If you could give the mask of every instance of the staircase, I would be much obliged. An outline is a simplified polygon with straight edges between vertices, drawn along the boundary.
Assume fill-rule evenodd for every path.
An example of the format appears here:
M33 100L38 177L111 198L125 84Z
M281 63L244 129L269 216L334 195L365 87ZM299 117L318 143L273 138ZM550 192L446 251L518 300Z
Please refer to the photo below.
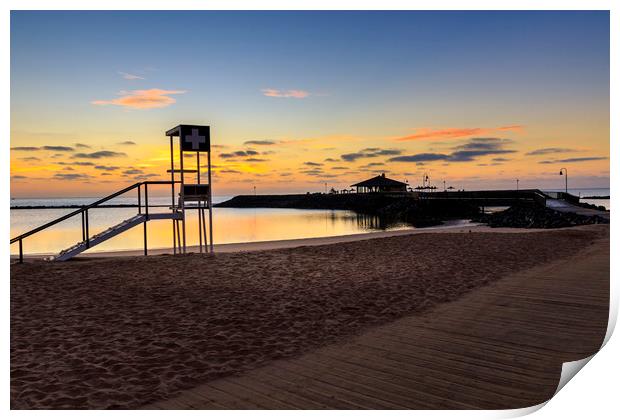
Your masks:
M82 241L62 251L57 255L47 259L55 261L65 261L94 246L142 223L157 219L182 219L183 215L173 207L170 213L149 213L148 190L148 185L173 185L179 181L142 181L118 191L110 195L78 209L11 239L10 244L19 243L19 257L17 261L21 263L24 255L23 244L24 240L39 232L66 220L81 215L82 231ZM89 209L96 208L100 205L132 190L137 190L137 200L138 214L91 237L89 235ZM144 243L145 255L147 254L147 240L145 227ZM144 201L142 201L142 191L144 195Z
M132 217L93 236L87 241L79 242L71 247L61 251L57 256L49 258L50 260L59 261L65 261L92 247L121 233L135 226L147 221L147 216L143 214L139 214L133 217Z

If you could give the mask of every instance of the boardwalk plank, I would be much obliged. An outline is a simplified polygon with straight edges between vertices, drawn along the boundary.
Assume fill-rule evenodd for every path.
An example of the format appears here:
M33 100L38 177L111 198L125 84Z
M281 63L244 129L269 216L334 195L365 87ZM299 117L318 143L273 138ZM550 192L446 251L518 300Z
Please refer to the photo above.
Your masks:
M507 276L454 302L442 305L426 314L404 318L372 329L343 343L324 347L297 358L277 361L242 375L223 378L184 392L181 396L152 404L146 408L281 408L320 409L478 408L491 409L524 407L540 403L551 397L558 383L562 362L583 358L597 351L605 335L609 301L609 240L600 240L574 259L559 261Z

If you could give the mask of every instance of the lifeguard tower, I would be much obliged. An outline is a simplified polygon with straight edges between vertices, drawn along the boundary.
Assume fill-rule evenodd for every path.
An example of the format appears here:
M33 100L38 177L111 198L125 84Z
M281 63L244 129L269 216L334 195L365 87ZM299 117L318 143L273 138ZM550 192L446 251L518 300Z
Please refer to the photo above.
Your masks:
M181 124L165 132L170 140L170 181L159 180L141 181L85 206L11 239L10 244L18 243L18 262L23 262L24 250L23 243L32 235L73 217L81 216L81 240L75 244L46 259L56 261L65 261L95 246L136 226L143 225L144 256L148 254L147 239L147 222L154 220L172 220L173 250L174 254L187 254L186 225L186 212L195 210L198 216L199 248L200 253L206 252L213 253L211 163L210 127L206 126ZM108 201L128 193L137 190L137 214L132 217L91 236L89 210L105 207ZM171 203L167 212L152 212L149 205L149 185L169 185L171 189ZM175 138L179 138L178 147L178 167L175 161ZM201 155L206 154L206 165L201 166ZM190 167L195 156L195 167L186 168L186 158Z
M165 132L170 139L170 166L172 203L171 207L172 211L180 213L180 217L173 219L173 243L174 253L186 253L186 212L195 210L198 214L199 252L203 253L203 241L205 251L213 252L212 214L211 163L210 126L184 125L179 125ZM206 153L207 157L206 172L206 184L204 177L201 177L201 166L200 161L201 153ZM179 137L179 166L175 168L175 137ZM186 169L185 158L192 158L195 153L195 168ZM188 183L187 175L194 174L194 183ZM177 197L175 186L178 182L180 189ZM206 216L205 210L208 210L208 223ZM207 222L208 224L208 240L207 237Z

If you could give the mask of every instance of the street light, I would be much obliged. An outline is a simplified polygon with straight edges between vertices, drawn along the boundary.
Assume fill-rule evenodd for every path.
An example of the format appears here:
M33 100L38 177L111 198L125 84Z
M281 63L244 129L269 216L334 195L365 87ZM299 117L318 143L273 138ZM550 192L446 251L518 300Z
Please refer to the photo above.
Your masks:
M447 181L443 180L444 192L446 191L446 182Z
M517 192L518 190L519 192L519 179L516 179Z
M568 193L567 182L567 169L565 168L561 168L559 175L564 175L565 177L565 192Z

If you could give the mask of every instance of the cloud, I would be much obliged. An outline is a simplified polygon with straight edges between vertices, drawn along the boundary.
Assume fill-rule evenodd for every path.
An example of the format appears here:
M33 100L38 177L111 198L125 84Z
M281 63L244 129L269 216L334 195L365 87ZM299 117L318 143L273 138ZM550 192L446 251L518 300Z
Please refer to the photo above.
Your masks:
M139 169L129 169L122 172L122 173L126 175L134 175L143 174L143 171Z
M525 154L528 155L541 155L548 154L563 153L567 153L576 152L576 150L575 149L563 148L545 148L541 149L536 149Z
M242 172L237 170L231 169L223 169L218 171L220 172L218 173L226 173L237 174L241 174Z
M28 178L26 176L18 175L14 175L10 177L12 178L11 179L17 180L26 179Z
M305 98L311 95L309 92L302 90L282 90L270 88L260 89L264 96L270 97L285 98L291 98L300 99Z
M389 159L390 162L424 162L431 161L448 160L450 156L446 154L428 153L422 153L418 154L412 155L407 155L395 157Z
M224 159L228 159L240 157L254 156L259 154L258 152L250 149L248 150L240 150L227 153L221 153L220 152L219 157Z
M539 163L542 164L546 164L567 163L581 162L588 161L593 161L606 160L609 158L605 157L576 157L574 158L567 158L563 159L551 160L540 161Z
M24 158L19 158L23 161L40 161L40 159L36 157L22 157Z
M139 181L142 180L146 180L150 178L156 177L159 175L155 173L148 173L146 174L140 174L134 177L134 179Z
M339 166L335 166L330 169L335 170L346 170L350 168L347 167Z
M73 145L77 148L86 148L90 149L91 147L89 145L81 143L76 143Z
M403 151L396 149L391 149L369 148L360 150L362 151L355 153L344 154L340 156L342 160L352 162L362 158L369 158L381 156L391 156L400 155Z
M242 144L247 145L255 145L259 146L264 145L273 145L277 143L277 141L273 140L248 140L250 141L246 141Z
M74 158L97 159L111 157L121 157L126 156L126 154L121 152L116 152L112 151L102 150L103 151L99 151L91 153L78 153L73 155L73 159Z
M324 166L322 165L324 164L315 162L309 161L308 162L304 162L304 165L310 166L314 166L317 167Z
M122 79L131 80L144 80L145 78L140 76L124 72L120 71L117 73L119 74L124 78Z
M327 158L323 161L328 162L338 162L341 160L337 159L331 158Z
M439 153L422 153L413 155L399 156L389 159L392 162L417 162L415 163L434 161L463 162L467 162L472 161L479 157L494 155L498 155L516 153L516 150L510 150L502 148L508 144L512 144L511 140L493 137L483 138L471 138L465 143L455 147L455 151L449 154Z
M516 153L516 150L464 150L462 151L458 151L451 154L448 160L456 162L466 162L475 160L475 158L485 156L491 155L502 154Z
M17 147L11 147L11 150L16 151L36 151L40 149L37 147L23 146L19 146Z
M127 108L140 109L145 109L162 108L175 104L176 100L168 95L185 94L188 91L182 90L166 90L154 88L153 89L143 90L136 90L128 92L121 92L121 97L111 100L95 100L90 103L94 105L115 105Z
M112 171L120 169L120 167L116 166L108 166L102 165L99 165L95 166L95 169L107 171Z
M76 161L78 162L55 162L56 164L61 165L68 165L87 166L92 166L95 164L91 162L80 161Z
M68 173L56 173L53 177L57 179L68 180L77 180L86 179L90 178L86 174L72 173L66 174Z
M65 146L43 146L41 149L49 151L55 151L60 152L73 151L74 149L73 147Z
M255 158L249 158L244 160L247 162L263 162L268 161L267 159Z
M117 143L119 145L136 145L136 143L132 141L125 141Z
M499 131L521 131L524 126L516 125L512 125L510 126L506 126L491 128L450 128L433 130L423 129L418 130L412 134L405 136L396 138L395 140L400 141L423 140L427 140L446 139L473 136L478 136Z

